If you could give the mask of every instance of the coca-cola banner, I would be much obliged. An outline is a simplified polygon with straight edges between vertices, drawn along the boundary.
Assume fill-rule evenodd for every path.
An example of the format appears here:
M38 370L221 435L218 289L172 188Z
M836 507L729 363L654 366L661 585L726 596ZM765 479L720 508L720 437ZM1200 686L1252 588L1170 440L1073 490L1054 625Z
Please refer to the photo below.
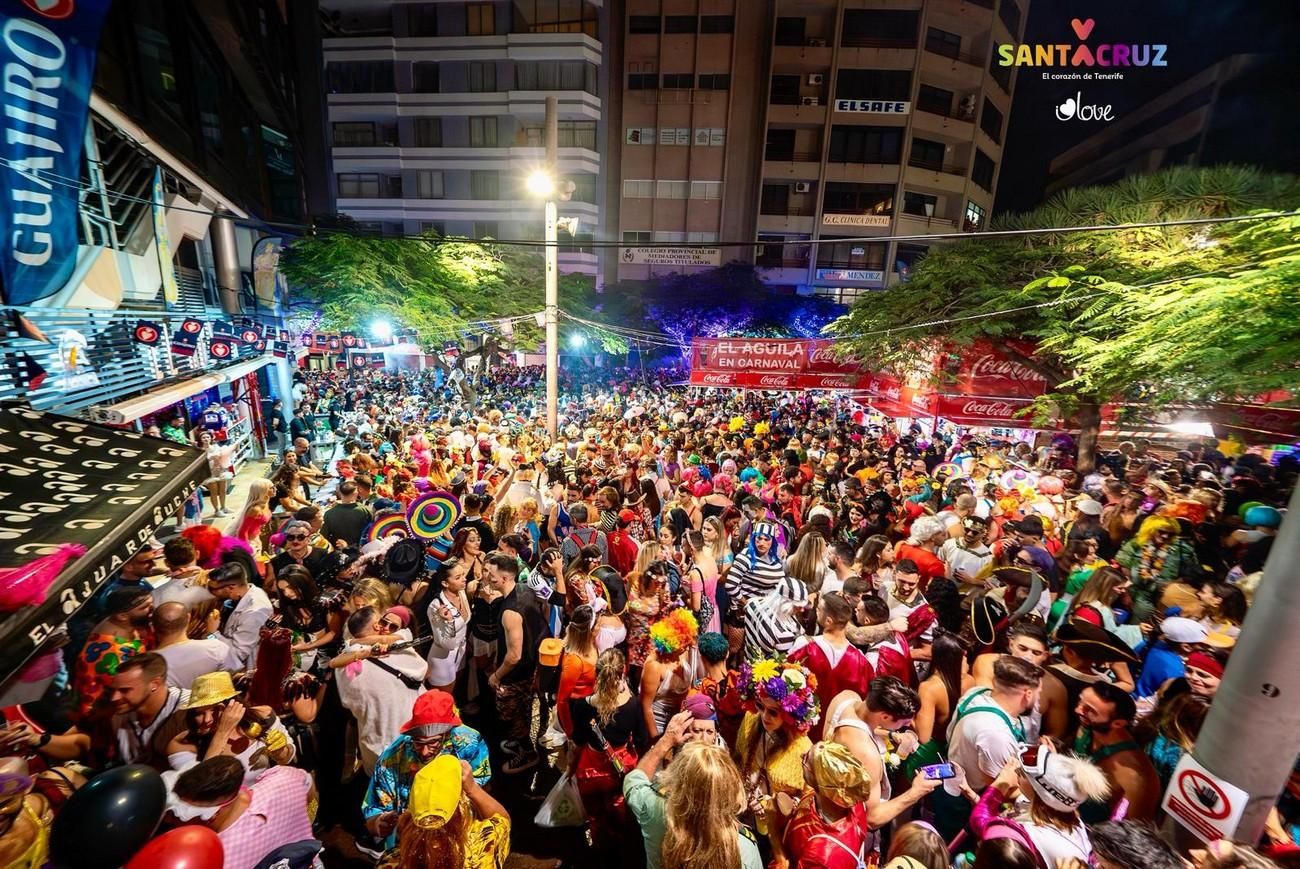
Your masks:
M1047 392L1047 384L1042 375L990 342L980 341L965 349L955 358L950 354L948 365L950 373L955 373L956 382L944 387L951 392L980 396L1035 397ZM1022 356L1033 357L1034 345L1019 341L1010 340L1004 343Z
M1032 404L1032 400L1017 398L990 398L968 395L941 394L928 396L928 402L932 415L960 425L1020 428L1036 428L1028 411Z
M857 362L835 358L833 351L834 342L822 339L796 340L728 338L724 339L695 339L692 348L691 385L702 386L779 390L844 390L864 387L868 375Z
M865 376L850 374L801 373L789 372L773 373L749 371L722 371L693 369L690 375L690 385L702 387L758 389L763 390L852 390L862 388Z
M1267 442L1292 441L1300 437L1300 408L1253 404L1222 403L1213 405L1208 415L1213 424L1237 434L1248 442Z
M692 370L833 374L857 374L862 372L861 365L851 360L837 359L833 351L834 342L826 339L809 339L805 340L729 338L715 339L696 339L692 343Z

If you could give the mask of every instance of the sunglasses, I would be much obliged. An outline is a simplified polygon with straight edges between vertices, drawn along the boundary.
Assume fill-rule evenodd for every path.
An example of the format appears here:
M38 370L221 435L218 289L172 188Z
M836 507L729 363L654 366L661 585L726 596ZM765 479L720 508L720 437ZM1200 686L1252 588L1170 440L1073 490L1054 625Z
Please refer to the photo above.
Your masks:
M307 535L305 534L286 534L286 540L307 540Z

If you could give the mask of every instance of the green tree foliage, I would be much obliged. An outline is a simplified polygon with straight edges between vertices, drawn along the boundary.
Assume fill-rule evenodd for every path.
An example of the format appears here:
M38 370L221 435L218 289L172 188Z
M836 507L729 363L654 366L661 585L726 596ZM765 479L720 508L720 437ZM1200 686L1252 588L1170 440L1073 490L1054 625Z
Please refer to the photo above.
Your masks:
M280 267L298 296L318 303L324 328L366 331L369 323L381 318L417 331L427 350L439 348L446 343L462 343L485 331L484 322L541 311L544 303L543 249L427 237L405 238L370 236L345 231L327 232L294 240L284 251ZM590 310L594 283L584 275L560 275L559 298L560 309L578 313ZM493 332L498 344L536 347L543 335L531 318L514 324L512 340ZM609 342L613 336L597 334L598 339Z
M864 298L830 328L857 354L873 364L905 368L940 341L964 345L986 338L1045 376L1052 392L1039 404L1077 413L1083 427L1081 460L1090 453L1101 403L1121 398L1151 405L1249 395L1300 385L1300 234L1300 218L1288 217L1268 220L1022 236L1007 239L983 238L932 247L908 282ZM994 222L994 230L1141 223L1300 210L1300 179L1229 166L1205 169L1177 168L1107 186L1063 190L1038 209ZM1038 343L1036 356L1026 360L1003 342L1011 338L1028 338Z

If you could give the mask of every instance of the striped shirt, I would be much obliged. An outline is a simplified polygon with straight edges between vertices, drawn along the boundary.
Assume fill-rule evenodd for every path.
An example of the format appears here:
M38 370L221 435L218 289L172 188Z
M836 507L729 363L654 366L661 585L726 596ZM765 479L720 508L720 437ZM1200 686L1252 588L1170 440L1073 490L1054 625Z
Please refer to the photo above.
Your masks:
M762 597L773 591L786 575L784 564L779 559L772 559L752 561L749 551L744 551L736 557L725 579L725 587L734 607L743 608L746 599Z
M253 795L249 805L232 825L218 833L224 852L224 869L247 869L281 846L313 838L308 811L308 794L312 785L311 774L295 767L279 766L266 771L249 789ZM313 865L319 865L318 857Z
M747 657L768 657L776 653L784 654L788 652L798 637L803 635L802 627L792 614L793 606L787 598L775 591L765 596L752 598L745 604L745 644Z

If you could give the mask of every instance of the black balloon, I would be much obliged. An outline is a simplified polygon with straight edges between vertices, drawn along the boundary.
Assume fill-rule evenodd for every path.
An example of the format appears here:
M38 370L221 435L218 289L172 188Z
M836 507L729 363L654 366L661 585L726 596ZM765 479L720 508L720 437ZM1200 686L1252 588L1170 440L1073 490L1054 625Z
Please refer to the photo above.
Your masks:
M73 794L55 817L51 830L50 853L52 865L58 869L99 869L122 866L152 837L160 822L166 806L166 787L158 772L146 765L131 765L112 769L95 777Z

